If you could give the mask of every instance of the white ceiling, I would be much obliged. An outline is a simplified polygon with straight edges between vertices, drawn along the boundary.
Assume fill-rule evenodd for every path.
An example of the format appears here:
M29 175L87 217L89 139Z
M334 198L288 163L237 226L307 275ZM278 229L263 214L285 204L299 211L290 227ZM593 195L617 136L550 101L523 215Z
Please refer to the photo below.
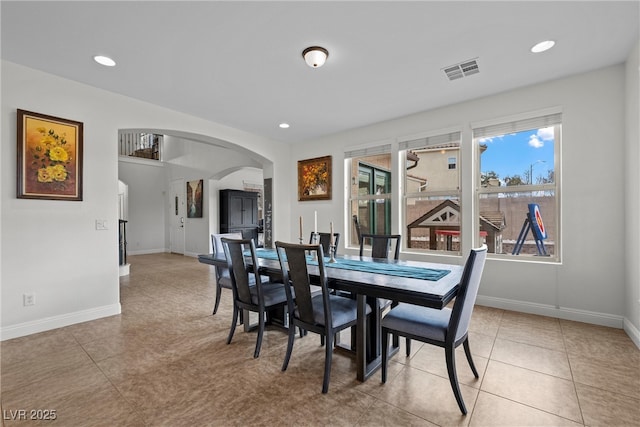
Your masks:
M1 1L1 53L3 59L196 116L270 138L293 143L535 83L623 62L639 39L639 1L586 1L507 1L320 2L225 2L211 1L187 2ZM476 57L481 73L449 82L442 69L448 66ZM327 63L320 69L310 69L300 56L303 49L312 45L324 46L330 53ZM545 39L555 39L556 47L542 54L530 54L530 46ZM100 67L91 58L97 54L107 55L118 61L115 68ZM292 127L283 131L277 125L287 121Z

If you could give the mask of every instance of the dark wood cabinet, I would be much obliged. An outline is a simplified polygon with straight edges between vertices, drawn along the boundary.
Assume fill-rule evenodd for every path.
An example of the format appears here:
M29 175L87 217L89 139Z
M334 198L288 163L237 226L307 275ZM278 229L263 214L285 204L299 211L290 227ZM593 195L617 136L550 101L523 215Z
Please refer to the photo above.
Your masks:
M252 238L258 245L258 229L259 225L258 210L258 193L239 190L235 190L225 189L220 191L220 233L228 233L241 232L244 238Z

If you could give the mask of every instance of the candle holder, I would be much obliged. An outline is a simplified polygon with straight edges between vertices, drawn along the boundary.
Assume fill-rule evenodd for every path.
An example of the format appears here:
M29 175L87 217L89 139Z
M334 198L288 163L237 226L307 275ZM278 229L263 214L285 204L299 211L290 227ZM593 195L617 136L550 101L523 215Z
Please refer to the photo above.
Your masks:
M318 233L314 231L312 234L312 243L313 245L317 245L319 240L319 235ZM312 251L312 259L317 261L317 251Z
M335 263L337 262L335 258L336 249L336 245L334 243L332 246L331 244L329 248L330 256L329 263Z

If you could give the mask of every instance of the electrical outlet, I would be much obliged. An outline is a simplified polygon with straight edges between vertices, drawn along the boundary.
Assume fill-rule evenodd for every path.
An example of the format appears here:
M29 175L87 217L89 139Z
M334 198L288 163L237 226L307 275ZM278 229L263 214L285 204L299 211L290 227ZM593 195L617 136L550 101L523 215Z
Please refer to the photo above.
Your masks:
M31 306L35 305L35 294L33 293L27 293L23 294L23 305L26 306Z
M96 219L95 222L95 226L96 230L106 230L108 229L107 224L107 220L103 219Z

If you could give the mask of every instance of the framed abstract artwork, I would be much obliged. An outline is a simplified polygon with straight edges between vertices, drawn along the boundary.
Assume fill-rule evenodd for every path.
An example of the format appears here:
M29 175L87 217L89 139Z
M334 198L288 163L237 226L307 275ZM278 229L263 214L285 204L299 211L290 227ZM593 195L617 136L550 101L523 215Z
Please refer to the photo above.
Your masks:
M75 121L17 109L17 198L82 201L83 144L83 123Z
M203 180L189 181L187 183L187 218L203 218Z
M332 168L332 156L322 157L298 161L298 201L321 200L331 200Z

